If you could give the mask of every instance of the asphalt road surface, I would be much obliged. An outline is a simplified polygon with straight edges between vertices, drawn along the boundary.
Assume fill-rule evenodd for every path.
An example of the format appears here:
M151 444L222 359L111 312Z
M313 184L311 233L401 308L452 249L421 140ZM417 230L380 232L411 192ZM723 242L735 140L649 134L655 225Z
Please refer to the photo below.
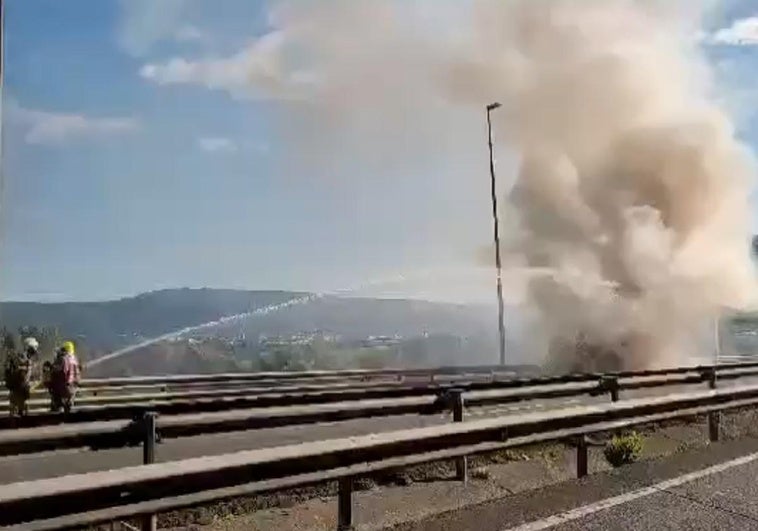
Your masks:
M362 419L348 421L286 427L208 435L169 440L157 446L156 461L168 461L311 441L442 424L452 421L449 413L431 416L421 416L415 415ZM141 464L141 448L125 448L112 450L90 451L85 449L60 451L0 458L0 484L125 467ZM465 415L469 419L517 414L526 411L545 410L582 404L607 403L608 397L577 396L569 398L545 399L469 409ZM668 394L706 389L704 384L696 384L622 392L622 398ZM723 381L723 385L758 383L758 378L750 377L729 381Z
M430 416L410 415L377 418L357 419L349 421L314 424L206 435L167 440L156 447L156 461L167 461L260 448L335 438L443 424L453 421L449 413ZM84 450L69 450L0 458L0 483L23 481L116 468L141 464L142 452L140 447L94 451ZM467 417L471 419L567 406L583 403L607 403L608 397L576 397L518 403L507 405L476 408L467 411Z
M422 522L401 526L400 531L539 531L543 530L566 531L731 530L758 530L758 439L749 439L716 444L704 449L677 455L662 461L635 464L614 472L604 473L468 508L438 516Z

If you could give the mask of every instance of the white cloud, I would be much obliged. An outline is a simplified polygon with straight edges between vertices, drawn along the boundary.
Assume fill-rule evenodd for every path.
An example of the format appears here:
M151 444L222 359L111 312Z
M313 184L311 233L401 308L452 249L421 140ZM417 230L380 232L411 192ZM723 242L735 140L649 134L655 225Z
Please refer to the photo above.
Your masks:
M236 139L220 136L206 136L197 139L197 146L201 149L208 152L213 153L253 152L258 154L263 155L269 152L270 147L266 142L244 139Z
M195 26L190 25L186 25L176 29L174 32L173 37L177 42L202 42L208 40L208 35L204 32Z
M16 124L24 130L24 139L27 144L48 145L58 145L74 140L86 138L97 138L104 135L119 134L131 132L139 128L139 121L131 117L92 117L84 114L64 113L27 109L11 103L8 107L8 117L9 121Z
M746 18L735 20L731 26L717 30L710 37L709 41L715 44L738 45L758 45L758 16L755 16Z
M282 51L283 34L271 31L234 55L224 58L216 58L204 60L189 60L182 58L174 58L163 64L146 64L140 70L140 76L159 85L188 84L205 86L206 88L226 91L238 98L258 98L297 99L304 93L303 89L312 84L313 80L303 72L286 68Z
M199 147L205 151L214 153L221 152L235 152L238 148L237 144L231 139L223 137L200 137L197 141Z
M187 0L120 0L120 17L116 37L121 48L131 55L137 57L146 55L153 45L165 39L178 38L180 30L179 25L186 6Z

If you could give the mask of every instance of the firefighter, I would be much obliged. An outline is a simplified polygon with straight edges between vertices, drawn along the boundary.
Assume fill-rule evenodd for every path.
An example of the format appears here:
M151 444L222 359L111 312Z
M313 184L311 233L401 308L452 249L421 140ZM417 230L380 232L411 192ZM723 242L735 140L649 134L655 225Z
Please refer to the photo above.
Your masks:
M23 340L23 351L11 353L6 361L4 373L5 385L9 392L9 412L11 416L25 416L28 412L28 402L33 386L32 377L39 350L39 343L35 338L29 337Z
M74 400L77 391L80 378L80 370L78 362L75 356L75 350L73 342L66 340L58 350L50 372L51 411L58 412L63 409L64 413L70 413Z
M50 408L52 411L52 374L53 364L50 360L43 362L42 369L42 384L47 391L49 396L51 397L51 403Z

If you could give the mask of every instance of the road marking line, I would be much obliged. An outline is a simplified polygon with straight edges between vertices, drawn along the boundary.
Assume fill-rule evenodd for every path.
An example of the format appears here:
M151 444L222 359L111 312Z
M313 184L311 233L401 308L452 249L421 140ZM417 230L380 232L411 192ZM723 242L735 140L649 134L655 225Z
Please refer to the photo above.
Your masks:
M667 489L679 486L692 481L758 460L758 452L703 469L699 471L687 474L627 493L623 494L570 510L538 520L503 530L501 531L539 531L582 518L601 511L661 492Z

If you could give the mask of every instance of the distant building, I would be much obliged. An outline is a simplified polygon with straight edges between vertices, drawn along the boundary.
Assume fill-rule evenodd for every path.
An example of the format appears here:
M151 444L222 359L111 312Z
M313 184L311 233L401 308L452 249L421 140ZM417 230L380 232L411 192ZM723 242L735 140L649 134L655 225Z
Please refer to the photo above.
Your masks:
M391 347L397 345L402 341L402 337L397 334L393 336L370 336L362 341L360 345L366 348L385 347Z
M270 337L263 335L259 336L259 342L261 346L265 348L269 347L284 346L300 346L312 344L315 340L321 340L330 343L336 343L341 340L341 336L318 330L313 331L300 332L287 336L276 336Z

